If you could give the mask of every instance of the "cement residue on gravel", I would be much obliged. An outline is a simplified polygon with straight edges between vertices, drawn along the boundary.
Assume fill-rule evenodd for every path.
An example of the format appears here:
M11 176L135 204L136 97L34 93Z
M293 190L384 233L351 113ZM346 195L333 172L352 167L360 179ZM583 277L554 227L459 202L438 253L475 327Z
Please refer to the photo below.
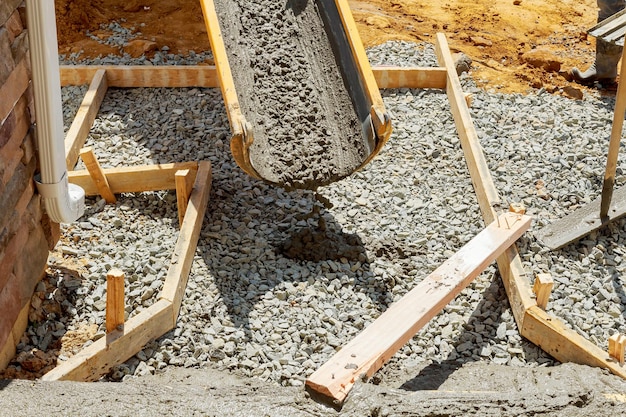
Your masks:
M276 1L216 0L216 6L235 84L243 114L253 127L254 142L250 149L250 158L253 166L263 178L286 187L312 189L331 183L347 176L363 163L369 154L363 138L362 127L353 107L318 11L319 3L305 0Z

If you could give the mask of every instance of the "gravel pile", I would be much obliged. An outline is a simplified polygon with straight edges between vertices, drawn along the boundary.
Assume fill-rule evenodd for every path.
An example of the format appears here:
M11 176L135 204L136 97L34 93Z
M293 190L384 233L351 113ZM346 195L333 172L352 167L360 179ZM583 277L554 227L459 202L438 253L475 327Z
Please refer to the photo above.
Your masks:
M286 191L247 177L235 164L229 152L229 126L218 89L109 89L88 141L104 167L207 159L213 163L213 190L176 329L156 341L108 376L113 379L130 378L170 366L200 367L209 365L285 385L302 385L308 376L380 314L484 228L445 93L437 90L387 90L382 92L395 129L392 137L378 157L362 170L344 180L319 189L317 198L313 191ZM580 102L536 91L527 96L494 94L477 89L470 78L463 77L464 90L473 94L472 116L496 184L504 202L523 202L534 219L534 231L599 195L614 99L588 96ZM88 203L88 213L75 224L63 226L62 255L51 258L51 279L62 308L28 329L19 350L46 349L56 342L42 338L50 328L59 336L92 322L98 329L92 340L104 334L103 300L106 270L120 267L128 278L127 312L130 317L153 303L157 298L178 231L174 193L162 192L120 196L116 206L95 198ZM555 364L549 356L520 337L493 264L395 355L381 376L432 361L458 364L469 361L487 361L514 366L543 366ZM624 331L626 294L621 280L626 239L621 221L583 241L556 252L546 251L530 231L520 242L520 251L527 274L551 272L556 284L548 309L585 337L604 347L613 331ZM367 51L373 64L437 65L432 46L393 41ZM321 217L324 238L345 243L346 255L322 260L290 257L289 242L320 228ZM63 88L65 109L76 108L82 97L80 88ZM60 267L70 261L78 265L79 276ZM624 183L624 163L618 167L618 183ZM106 58L127 64L128 58ZM70 123L72 110L66 110L66 123Z

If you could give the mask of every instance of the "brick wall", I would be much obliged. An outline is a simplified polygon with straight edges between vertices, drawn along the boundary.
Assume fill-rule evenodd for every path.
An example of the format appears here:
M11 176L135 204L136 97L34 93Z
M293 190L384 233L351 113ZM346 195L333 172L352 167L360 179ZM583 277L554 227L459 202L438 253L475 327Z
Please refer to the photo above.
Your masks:
M26 327L31 295L45 268L48 252L58 240L58 225L51 224L43 211L39 196L35 191L33 178L38 166L33 125L35 120L32 90L30 84L30 64L26 26L25 5L23 0L0 0L0 369L5 368L15 351L16 346Z

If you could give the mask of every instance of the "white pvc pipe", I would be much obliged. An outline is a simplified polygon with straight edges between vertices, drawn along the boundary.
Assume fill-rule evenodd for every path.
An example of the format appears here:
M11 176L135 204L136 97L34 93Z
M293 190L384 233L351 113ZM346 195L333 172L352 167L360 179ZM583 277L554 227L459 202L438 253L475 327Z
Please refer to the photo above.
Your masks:
M72 223L84 214L84 190L77 185L69 184L68 180L65 157L62 104L54 0L27 0L27 17L36 119L36 130L41 174L37 181L37 188L42 197L47 213L55 223Z

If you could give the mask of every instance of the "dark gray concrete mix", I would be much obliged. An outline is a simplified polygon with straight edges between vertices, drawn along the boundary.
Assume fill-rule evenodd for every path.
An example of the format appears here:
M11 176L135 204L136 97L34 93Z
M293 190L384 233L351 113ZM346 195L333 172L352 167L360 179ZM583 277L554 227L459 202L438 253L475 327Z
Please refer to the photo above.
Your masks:
M284 387L260 381L256 378L242 379L231 374L211 369L188 369L171 367L161 374L131 379L122 383L101 382L95 383L66 382L0 381L0 415L8 417L16 417L40 415L61 416L220 416L315 416L319 417L336 416L548 416L589 417L626 415L626 382L597 368L568 364L552 367L529 368L509 367L477 362L456 369L430 365L438 370L428 369L414 370L413 378L401 388L394 386L395 380L384 380L378 385L358 382L341 410L337 411L311 400L302 387Z
M361 124L337 64L318 9L318 2L305 0L258 0L216 0L215 4L242 112L254 130L254 142L250 148L250 158L255 169L266 180L291 188L315 189L343 178L350 174L364 162L370 152L364 140Z

